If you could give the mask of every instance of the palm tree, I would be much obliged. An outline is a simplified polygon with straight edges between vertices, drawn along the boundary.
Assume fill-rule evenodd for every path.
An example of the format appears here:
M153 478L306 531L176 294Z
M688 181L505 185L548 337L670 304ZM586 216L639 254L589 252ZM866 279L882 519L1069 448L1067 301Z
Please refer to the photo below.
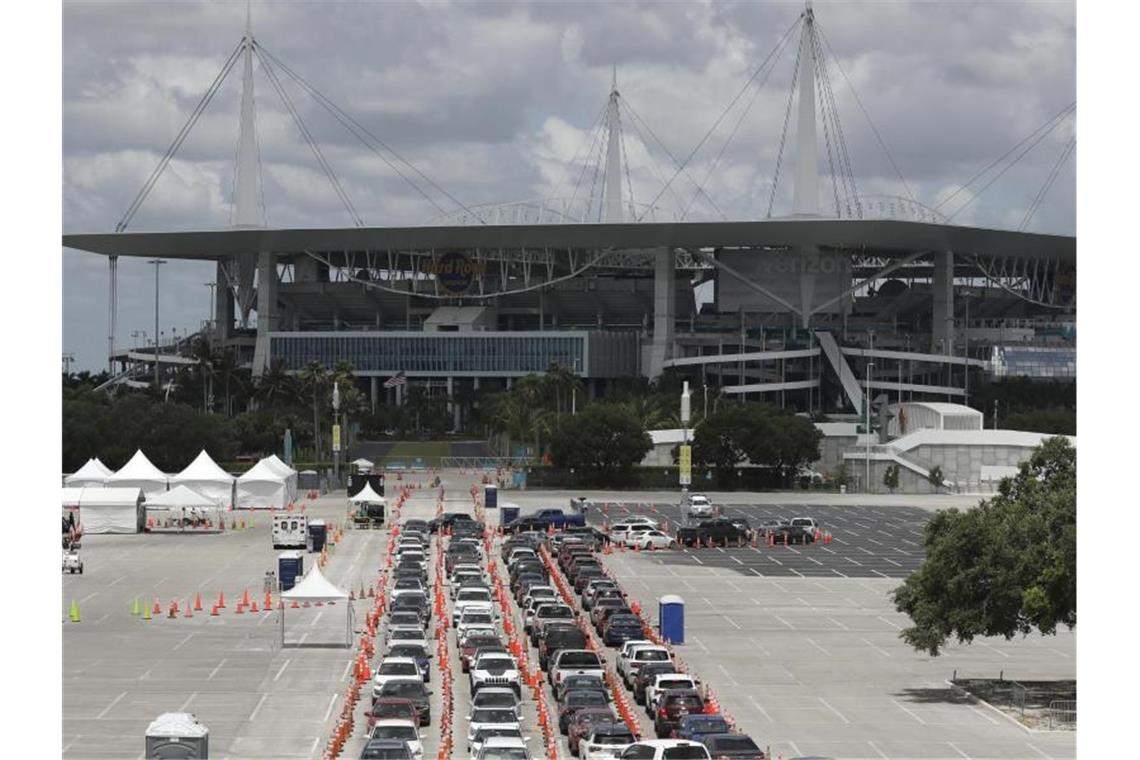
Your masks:
M547 369L545 376L556 397L558 415L562 413L564 400L568 400L574 392L582 387L581 379L573 369L566 365L552 362Z
M287 373L280 362L275 362L268 368L256 382L254 389L254 397L268 406L274 421L289 406L297 402L299 398L296 378Z
M318 362L314 361L307 364L300 374L300 379L305 395L312 398L314 450L314 459L321 462L320 403L330 385L328 374L323 365Z

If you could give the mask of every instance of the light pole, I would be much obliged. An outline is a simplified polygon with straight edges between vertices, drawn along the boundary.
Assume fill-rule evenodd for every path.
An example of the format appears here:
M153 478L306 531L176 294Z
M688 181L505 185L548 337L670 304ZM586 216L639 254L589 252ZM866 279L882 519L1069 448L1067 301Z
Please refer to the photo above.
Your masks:
M688 381L684 381L681 397L680 414L682 425L682 461L679 470L679 479L682 489L681 498L683 514L687 522L688 512L688 486L691 479L691 451L688 447L688 427L690 419L691 405L691 397ZM689 471L684 467L685 452L688 452L689 462Z
M965 363L964 366L964 383L965 405L969 407L969 342L970 320L970 300L972 293L968 290L963 293L965 304L965 325L963 330Z
M334 472L334 477L339 487L339 453L340 447L339 432L338 428L339 424L340 397L338 383L334 381L334 387L332 395L332 405L334 412L333 428L335 432L333 444Z
M871 435L870 412L871 403L870 390L870 385L871 377L874 367L874 363L868 363L866 368L865 387L865 458L865 462L866 492L870 492L871 485L870 472L870 445Z
M167 263L167 261L159 258L148 260L148 263L155 265L155 352L155 359L154 378L156 391L160 389L159 343L159 274L161 265Z
M215 294L216 282L208 282L203 284L208 288L210 292L209 309L207 317L207 327L208 331L212 331L215 311L215 304L214 300Z
M64 372L65 376L70 376L70 366L74 359L73 354L69 353L64 353L62 356L62 360L64 364Z
M703 415L702 420L706 419L708 414L708 386L706 382L703 386L704 399L703 406Z

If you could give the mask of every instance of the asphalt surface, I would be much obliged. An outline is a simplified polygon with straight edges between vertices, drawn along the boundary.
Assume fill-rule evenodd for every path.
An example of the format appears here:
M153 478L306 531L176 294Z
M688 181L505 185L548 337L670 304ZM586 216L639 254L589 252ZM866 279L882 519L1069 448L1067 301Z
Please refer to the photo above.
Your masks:
M757 504L726 503L717 505L722 517L745 517L754 526L765 520L812 516L833 536L830 543L767 546L761 539L756 547L692 548L655 552L650 556L658 562L675 566L694 565L726 568L745 575L769 577L904 578L921 565L923 526L930 516L930 512L914 507L857 505L839 506L820 504ZM598 527L608 521L611 525L628 515L645 515L662 523L667 520L670 533L682 524L681 510L676 504L657 502L603 502L587 514L589 521Z

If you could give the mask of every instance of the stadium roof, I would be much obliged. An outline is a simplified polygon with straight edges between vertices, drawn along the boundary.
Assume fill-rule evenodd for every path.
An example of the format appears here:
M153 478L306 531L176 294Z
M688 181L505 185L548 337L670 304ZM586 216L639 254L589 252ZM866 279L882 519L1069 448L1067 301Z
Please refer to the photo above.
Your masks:
M290 229L237 229L206 231L64 234L63 246L103 255L150 256L196 260L212 260L240 253L267 251L283 254L354 251L411 251L513 248L598 249L700 248L815 245L826 248L903 255L921 251L945 251L993 256L1058 260L1075 263L1077 240L1073 237L897 220L847 220L804 218L788 218L763 221L591 224L504 225Z

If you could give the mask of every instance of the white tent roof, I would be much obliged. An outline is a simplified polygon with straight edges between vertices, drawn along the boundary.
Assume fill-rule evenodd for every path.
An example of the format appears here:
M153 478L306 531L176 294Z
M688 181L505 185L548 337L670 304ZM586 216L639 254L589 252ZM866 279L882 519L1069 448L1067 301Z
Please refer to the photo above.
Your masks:
M62 488L62 500L64 506L93 506L108 505L137 504L141 496L141 489L136 487L130 488Z
M95 467L106 477L108 477L113 474L113 470L106 466L99 458L95 457L88 462Z
M66 478L64 482L69 484L78 481L93 482L104 481L113 473L100 462L96 459L89 459L81 468L71 475Z
M145 502L150 507L189 508L216 507L216 502L203 496L185 485L179 485L173 489Z
M263 459L238 478L239 483L254 481L270 481L280 483L284 483L286 479L286 475L280 472L270 465L266 459Z
M365 468L370 469L374 467L374 463L364 458L359 458L351 463L360 468Z
M140 449L135 454L123 467L108 478L108 482L112 483L119 480L144 481L149 480L167 482L168 476L153 465Z
M266 463L273 469L283 475L288 476L297 474L295 470L288 465L274 454L261 460L261 463Z
M314 565L305 577L291 589L282 593L281 598L290 600L329 601L344 600L348 598L348 594L335 586L323 576L318 566Z
M202 450L195 460L179 473L171 477L171 482L192 481L215 481L221 483L231 483L235 478L218 466L205 450Z
M381 503L385 503L385 499L373 490L370 483L366 482L363 488L355 495L349 498L349 501L354 502Z

